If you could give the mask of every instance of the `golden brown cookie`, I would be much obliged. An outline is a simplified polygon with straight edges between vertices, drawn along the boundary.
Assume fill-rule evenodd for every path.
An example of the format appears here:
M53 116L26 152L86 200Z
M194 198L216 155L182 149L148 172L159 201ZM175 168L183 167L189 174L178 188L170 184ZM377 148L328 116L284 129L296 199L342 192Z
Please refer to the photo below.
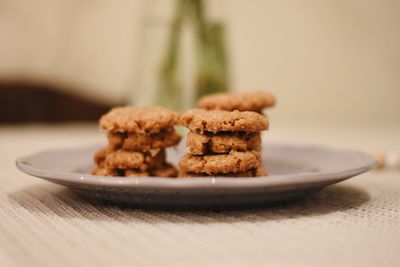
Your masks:
M94 157L94 161L97 165L102 166L104 162L106 156L114 150L113 146L110 146L110 145L101 149L95 153Z
M182 114L181 119L181 123L192 131L199 132L208 132L231 131L257 132L269 129L268 128L268 122L266 118L260 114L255 112L249 111L239 112L241 111L206 110L202 109L192 109Z
M181 172L188 173L205 173L209 174L222 173L236 173L246 171L250 169L258 168L260 165L260 153L257 151L246 151L244 152L232 151L228 154L223 154L205 155L201 156L197 155L185 154L181 160L179 164Z
M168 147L177 145L180 141L182 137L173 129L168 130L164 130L157 133L149 134L133 133L108 132L108 139L110 144L117 148L120 148L124 150L139 151L150 151L150 150L166 148Z
M165 161L166 155L165 150L161 150L154 156L150 153L146 153L131 151L120 150L115 150L105 156L104 162L104 166L110 169L137 169L141 171L145 171L150 168L156 168L163 165Z
M150 176L148 171L143 171L135 169L128 169L124 171L124 176L129 177L137 177L146 176Z
M164 177L177 177L178 175L178 171L176 167L169 163L165 163L164 165L158 168L150 170L150 172L151 176Z
M202 134L190 131L187 136L187 148L189 153L192 154L200 155L212 153L227 153L232 150L237 151L260 150L261 146L261 138L259 133L239 132L220 132L215 134L207 133Z
M235 110L244 111L255 111L261 113L262 109L273 106L276 101L274 96L268 93L260 91L255 92L228 93L219 93L207 95L199 99L197 103L197 107L205 109L218 109L231 111Z
M109 146L113 147L115 151L116 150L122 148L122 146L128 134L127 133L119 132L113 132L109 131L107 135Z
M93 175L104 176L121 176L121 175L117 169L110 169L105 167L95 166L92 172Z
M118 107L114 108L106 114L101 117L100 122L100 128L104 130L116 132L148 133L157 133L164 129L172 128L179 120L179 114L171 110L160 107L135 107L128 106L124 107Z
M135 169L129 169L125 170L125 176L130 177L150 176L165 177L177 177L178 173L178 171L175 166L169 163L164 163L164 164L160 166L158 168L150 169L146 170L148 171L142 171Z
M189 173L179 172L178 178L186 178L207 177L230 177L234 178L241 177L253 177L266 176L267 174L264 170L264 169L260 167L258 168L236 173L222 173L210 174L212 175L205 173Z

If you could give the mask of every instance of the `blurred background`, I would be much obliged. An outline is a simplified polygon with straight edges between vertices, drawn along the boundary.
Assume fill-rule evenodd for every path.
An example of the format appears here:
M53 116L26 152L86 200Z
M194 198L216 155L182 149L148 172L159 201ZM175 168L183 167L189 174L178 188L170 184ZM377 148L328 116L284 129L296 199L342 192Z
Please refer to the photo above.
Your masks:
M311 124L346 126L350 124L364 127L400 126L400 0L348 0L344 1L324 0L261 0L241 1L237 0L193 1L191 8L188 0L121 0L117 1L97 0L0 0L0 123L29 122L94 121L111 106L126 104L137 105L159 103L180 110L191 107L198 96L213 91L225 91L268 90L278 98L278 106L269 112L274 124L304 125Z

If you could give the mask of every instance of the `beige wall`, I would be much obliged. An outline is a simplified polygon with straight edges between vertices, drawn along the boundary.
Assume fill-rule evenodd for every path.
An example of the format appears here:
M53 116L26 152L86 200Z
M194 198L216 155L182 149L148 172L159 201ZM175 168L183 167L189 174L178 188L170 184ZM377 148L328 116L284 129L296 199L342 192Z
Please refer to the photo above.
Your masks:
M365 122L387 120L400 125L400 1L348 1L322 1L318 0L300 1L280 1L254 1L246 5L239 1L232 5L232 51L235 55L234 74L237 89L243 90L247 88L269 88L279 97L280 103L274 112L277 120L344 122L360 121Z
M42 81L62 82L83 95L111 102L115 102L123 98L131 77L136 41L134 37L140 15L137 1L123 0L114 1L102 0L85 1L77 0L0 0L0 78L25 78Z
M233 90L267 89L277 95L280 104L270 113L275 121L291 123L360 123L364 124L382 122L400 125L400 1L393 0L373 1L349 0L345 1L311 0L250 1L234 0L225 2L226 9L224 13L228 21L233 85ZM84 95L113 103L125 97L128 89L134 87L140 41L138 40L140 24L143 14L143 1L71 0L0 0L0 79L21 78L55 81L77 86L84 89L77 92Z

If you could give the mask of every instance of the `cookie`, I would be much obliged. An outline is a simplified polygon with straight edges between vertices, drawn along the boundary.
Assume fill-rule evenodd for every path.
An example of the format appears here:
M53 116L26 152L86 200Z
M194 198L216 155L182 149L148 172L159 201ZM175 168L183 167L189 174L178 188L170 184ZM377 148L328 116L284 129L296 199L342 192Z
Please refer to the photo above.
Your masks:
M165 163L164 165L159 168L151 170L150 172L151 176L166 177L177 177L178 175L178 171L176 167L169 163Z
M136 169L128 169L124 171L124 176L129 177L137 177L146 176L150 176L149 172L145 171L141 171Z
M94 161L97 165L102 166L104 162L106 156L114 150L113 146L110 146L110 145L101 149L95 153L94 157Z
M204 173L208 174L223 173L236 173L245 171L259 167L260 163L260 153L257 151L248 151L244 152L232 151L228 154L223 154L205 155L203 156L187 154L184 155L179 164L181 171L185 173Z
M123 172L122 174L116 169L110 169L105 167L95 166L92 172L93 175L104 176L123 176Z
M181 137L175 130L171 129L169 130L164 130L157 133L151 134L133 133L129 133L109 132L108 137L109 143L116 148L120 148L124 150L139 151L147 151L164 148L177 145L181 141Z
M130 177L150 176L165 177L177 177L178 173L178 171L175 166L169 163L164 163L163 165L155 169L150 169L146 171L142 171L134 169L129 169L125 170L125 176Z
M218 109L230 111L236 110L243 111L253 111L261 113L262 109L273 106L276 101L274 96L268 93L259 91L257 92L228 93L219 93L207 95L199 99L197 103L197 108L210 109Z
M114 108L106 114L101 117L100 122L100 128L104 130L116 132L148 133L157 133L164 129L172 128L179 120L179 114L171 110L160 107L133 107L128 106L124 107L118 107Z
M122 169L111 169L106 167L102 167L96 166L93 171L92 173L93 175L106 176L119 176L123 177L128 176L149 176L149 173L145 171L142 171L138 169L126 169L128 170Z
M145 171L150 168L156 168L162 165L165 161L166 155L165 150L161 150L155 155L151 155L151 153L146 153L131 151L120 150L115 150L105 156L104 162L104 167L111 169L137 169L141 171Z
M232 150L237 151L260 150L261 146L261 138L259 133L237 132L221 132L214 134L206 133L202 134L190 131L187 136L187 148L189 153L192 154L200 155L212 153L227 153Z
M121 149L124 142L124 141L127 137L128 134L127 133L119 132L110 132L112 131L108 132L107 137L109 145L110 146L114 148L114 150Z
M233 111L215 110L193 109L182 114L181 118L181 123L192 131L203 133L204 132L234 131L255 132L263 131L268 129L268 122L265 117L258 113L250 111Z
M189 173L179 172L178 178L187 178L206 177L234 177L232 178L241 177L251 177L266 176L267 174L264 170L264 169L260 167L258 168L236 173L218 173L210 175L211 174L203 173Z

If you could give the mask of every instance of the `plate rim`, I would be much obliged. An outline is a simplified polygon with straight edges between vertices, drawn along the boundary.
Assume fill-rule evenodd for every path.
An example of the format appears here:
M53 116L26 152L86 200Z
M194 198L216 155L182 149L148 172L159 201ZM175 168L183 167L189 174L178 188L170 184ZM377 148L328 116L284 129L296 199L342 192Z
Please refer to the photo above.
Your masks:
M348 149L331 148L319 145L307 144L269 143L269 145L284 147L309 148L314 148L357 155L365 160L365 163L360 166L339 171L327 172L302 172L294 174L279 174L257 177L199 177L195 179L188 178L184 179L157 177L121 177L95 176L90 174L84 173L57 171L47 170L33 166L28 163L29 159L48 153L79 150L86 149L100 145L91 145L72 148L62 148L46 150L26 156L17 158L15 162L17 168L26 174L46 180L55 183L59 183L74 184L90 186L97 186L132 189L161 189L170 190L193 189L223 189L227 190L248 189L256 189L274 187L293 187L305 185L324 183L328 184L341 181L366 172L372 170L378 163L367 153L360 151Z

